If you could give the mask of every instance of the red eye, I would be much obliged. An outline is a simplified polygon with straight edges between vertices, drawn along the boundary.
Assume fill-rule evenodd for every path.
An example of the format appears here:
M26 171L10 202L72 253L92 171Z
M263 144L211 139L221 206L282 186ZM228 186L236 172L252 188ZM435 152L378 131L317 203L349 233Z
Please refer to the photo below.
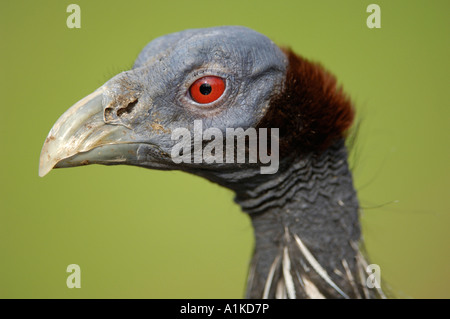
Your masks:
M225 89L225 81L223 78L216 76L206 76L195 81L191 86L189 90L191 96L194 101L201 104L205 104L213 102L219 98L223 93Z

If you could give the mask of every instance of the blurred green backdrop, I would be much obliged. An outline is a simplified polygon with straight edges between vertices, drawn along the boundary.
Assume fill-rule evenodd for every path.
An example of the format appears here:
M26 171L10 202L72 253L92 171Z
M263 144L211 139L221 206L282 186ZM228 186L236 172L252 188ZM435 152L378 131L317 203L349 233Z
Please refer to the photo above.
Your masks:
M55 121L66 109L120 71L130 68L139 51L153 38L183 29L225 25L245 25L267 35L278 44L291 46L298 53L321 62L334 73L355 102L362 123L352 164L364 212L362 218L364 235L372 262L379 264L384 278L401 297L450 297L450 267L449 134L449 19L450 1L373 1L381 7L382 28L370 30L366 25L366 8L372 1L133 1L42 0L38 1L3 1L0 13L0 84L2 120L0 127L0 298L243 298L253 240L249 220L232 201L232 193L199 178L178 172L160 172L131 167L113 167L93 166L54 171L44 178L38 178L38 159L44 139ZM67 289L66 266L73 263L80 264L82 289ZM81 29L68 29L66 7L73 2L81 6Z

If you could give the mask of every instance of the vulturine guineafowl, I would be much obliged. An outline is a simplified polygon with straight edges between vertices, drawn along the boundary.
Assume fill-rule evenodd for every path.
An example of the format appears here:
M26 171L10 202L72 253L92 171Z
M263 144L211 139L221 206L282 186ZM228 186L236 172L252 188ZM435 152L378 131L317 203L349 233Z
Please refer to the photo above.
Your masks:
M254 228L255 247L248 277L247 298L384 298L382 290L367 288L366 261L360 252L361 236L358 214L359 206L347 160L345 137L354 117L353 105L336 83L335 78L319 65L311 62L286 49L281 49L265 36L244 27L227 26L211 28L188 30L164 36L151 41L139 55L132 70L122 72L65 112L51 129L41 152L39 173L42 177L55 167L69 167L90 164L118 165L123 164L163 170L180 170L198 175L232 190L236 195L235 200L250 217ZM238 138L232 138L230 148L225 137L229 128L243 128L244 140L251 140L250 128L255 129L260 147L267 129L274 133L265 156L252 154L248 145L238 150ZM180 151L173 151L180 141L172 135L184 127L190 134ZM279 161L271 172L262 173L262 167L267 167L267 156ZM208 139L197 141L194 135L214 128ZM245 161L236 161L235 150L244 152Z

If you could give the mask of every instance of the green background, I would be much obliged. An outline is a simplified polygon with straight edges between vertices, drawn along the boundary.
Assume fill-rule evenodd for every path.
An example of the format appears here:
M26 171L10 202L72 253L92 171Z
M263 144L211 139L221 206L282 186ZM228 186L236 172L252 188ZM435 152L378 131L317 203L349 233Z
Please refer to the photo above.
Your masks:
M362 219L364 235L372 262L381 265L382 276L400 297L450 297L449 118L449 1L373 1L381 6L382 29L368 29L366 8L372 1L96 1L90 0L40 1L2 1L0 12L0 107L1 113L0 136L0 298L239 298L244 296L247 269L253 245L252 229L248 218L232 201L233 193L196 177L178 172L161 172L132 167L93 166L52 171L46 178L38 178L38 160L43 142L54 122L66 109L119 72L130 68L139 51L153 38L183 29L225 25L245 25L267 35L278 44L291 46L297 53L322 63L334 73L355 102L361 127L352 158L356 185L364 208ZM73 262L81 266L81 289L68 289L66 267ZM68 29L66 8L71 2L81 6L81 29Z

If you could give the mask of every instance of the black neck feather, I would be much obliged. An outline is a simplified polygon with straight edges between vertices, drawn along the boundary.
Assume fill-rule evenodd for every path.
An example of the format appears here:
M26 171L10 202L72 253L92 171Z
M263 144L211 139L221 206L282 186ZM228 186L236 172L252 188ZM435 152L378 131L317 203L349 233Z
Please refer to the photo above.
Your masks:
M314 153L301 157L286 158L280 165L280 170L274 175L249 174L238 182L228 186L236 191L236 201L251 217L255 235L255 250L249 276L248 297L253 298L289 296L294 291L296 298L313 298L317 297L338 298L376 297L378 293L365 288L366 273L364 265L365 261L359 251L358 246L360 239L360 226L358 216L359 206L351 175L347 162L347 153L344 141L340 140L319 155ZM326 273L329 280L325 279L311 261L310 254ZM299 247L299 239L310 255ZM290 276L292 283L285 281ZM294 287L289 292L289 284Z

